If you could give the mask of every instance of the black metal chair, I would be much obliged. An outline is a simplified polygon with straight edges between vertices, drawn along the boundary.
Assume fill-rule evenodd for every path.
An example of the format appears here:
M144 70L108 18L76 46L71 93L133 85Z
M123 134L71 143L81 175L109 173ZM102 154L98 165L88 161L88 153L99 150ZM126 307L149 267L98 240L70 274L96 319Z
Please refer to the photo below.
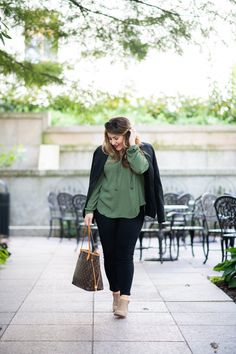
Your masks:
M166 193L164 193L164 204L167 205L177 205L177 203L179 195L178 193L168 192ZM170 211L166 213L166 224L170 225L172 217L172 214L176 212L174 210L170 210Z
M73 196L72 200L72 204L73 204L76 216L76 221L77 239L77 248L81 237L82 229L82 224L84 219L83 216L83 211L86 201L87 198L86 195L81 194L77 194Z
M194 243L194 238L196 237L196 233L202 237L203 249L205 249L204 244L203 212L202 209L201 201L200 197L195 200L192 213L186 212L173 212L171 216L171 222L170 226L171 234L171 241L170 250L171 258L178 259L179 255L180 239L185 239L185 233L189 231L192 255L194 256L194 251L193 247ZM173 258L172 251L172 245L176 240L176 254Z
M222 258L222 262L227 259L227 250L228 246L233 247L235 242L236 234L236 197L225 195L217 198L215 201L214 205L219 223L221 231L221 242Z
M178 221L180 225L186 225L189 220L191 220L193 212L194 204L194 197L189 193L181 193L177 198L177 204L180 205L186 205L188 208L188 210L181 213L178 220L175 217L175 225ZM185 245L186 232L183 232L181 239Z
M169 205L176 205L177 203L178 198L178 194L176 193L164 193L164 204Z
M62 220L62 225L61 240L65 235L65 233L64 222L67 226L67 235L70 239L73 235L72 234L72 223L76 224L76 215L73 203L72 202L73 197L70 193L60 192L57 197L58 203L60 209Z
M204 264L207 262L209 253L209 246L210 242L215 242L216 237L221 235L221 230L219 227L218 221L216 213L214 206L215 201L217 198L217 196L213 194L206 192L201 197L201 201L203 212L203 224L204 228L205 240L206 241L204 244L206 247ZM212 241L210 241L210 240L211 235L213 237Z
M142 258L142 254L144 249L154 248L158 248L159 250L159 259L158 259L162 264L164 259L163 255L165 254L166 250L166 238L167 228L160 230L159 227L158 223L156 219L148 216L145 216L143 226L139 236L139 245L140 255L139 259L141 262ZM158 246L151 246L151 240L154 239L158 241ZM144 238L148 239L148 244L147 246L143 246L143 239L146 239ZM151 259L146 259L149 260L157 260L157 258L149 258ZM165 240L165 247L163 247L163 240Z
M61 212L58 204L57 197L56 193L52 192L51 191L48 195L48 203L50 214L50 222L49 220L50 225L50 229L48 237L49 239L52 235L53 231L53 224L54 220L58 221L60 226L60 239L62 236L62 229L63 229Z
M143 224L142 229L139 235L139 247L135 248L140 250L140 255L139 259L141 262L142 258L142 253L144 249L146 249L150 248L151 244L151 234L149 234L149 228L155 220L154 218L147 216L145 216ZM143 246L143 240L146 238L148 238L149 242L148 246Z
M177 196L177 203L175 204L183 205L187 205L191 210L194 205L194 199L195 199L192 194L188 193L183 193Z
M72 201L74 208L76 216L76 221L77 239L77 243L76 250L77 250L79 243L80 240L83 234L83 232L86 232L85 226L83 222L84 220L83 216L83 212L85 205L87 197L86 195L81 194L77 194L73 196ZM98 229L96 223L93 225L91 225L91 229L93 240L93 245L92 249L94 252L98 246L98 242L99 234Z

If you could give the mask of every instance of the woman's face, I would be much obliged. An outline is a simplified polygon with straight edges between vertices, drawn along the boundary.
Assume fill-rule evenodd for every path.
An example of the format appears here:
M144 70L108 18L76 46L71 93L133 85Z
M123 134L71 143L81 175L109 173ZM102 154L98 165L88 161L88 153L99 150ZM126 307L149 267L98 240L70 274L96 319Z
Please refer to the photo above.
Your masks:
M125 140L124 142L125 139L123 135L117 135L109 133L107 133L110 144L118 151L120 151L124 148L124 144Z

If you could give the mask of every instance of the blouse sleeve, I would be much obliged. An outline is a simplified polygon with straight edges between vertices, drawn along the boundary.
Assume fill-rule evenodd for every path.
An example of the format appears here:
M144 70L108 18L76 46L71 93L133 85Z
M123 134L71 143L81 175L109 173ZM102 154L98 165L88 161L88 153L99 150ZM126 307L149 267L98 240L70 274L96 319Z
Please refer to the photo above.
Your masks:
M96 209L98 200L99 198L100 190L102 186L103 178L103 173L98 180L94 189L87 203L85 210L85 215L89 213L94 213L92 212Z
M138 174L142 174L149 169L149 164L145 156L141 151L138 145L131 145L127 150L127 158L130 166L133 171Z

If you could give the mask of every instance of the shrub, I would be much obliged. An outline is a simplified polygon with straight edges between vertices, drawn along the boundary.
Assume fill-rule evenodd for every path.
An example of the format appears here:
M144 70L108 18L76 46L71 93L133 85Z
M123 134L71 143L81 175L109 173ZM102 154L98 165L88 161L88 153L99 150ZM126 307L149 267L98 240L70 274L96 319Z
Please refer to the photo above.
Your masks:
M95 93L87 92L78 93L75 89L72 93L66 94L61 94L54 97L47 91L33 91L23 94L12 89L4 94L0 94L0 112L32 112L47 111L51 112L53 125L82 125L89 124L91 125L102 124L112 116L122 115L127 116L136 124L142 123L175 124L236 124L236 94L233 94L226 99L222 97L219 93L213 93L207 101L200 98L193 98L181 96L175 97L162 97L138 98L126 93L115 96L112 96L106 93Z
M223 272L221 279L219 279L225 281L228 285L229 288L236 288L236 248L230 248L226 250L231 254L231 258L230 260L226 260L223 262L216 265L213 269L216 271L223 271Z

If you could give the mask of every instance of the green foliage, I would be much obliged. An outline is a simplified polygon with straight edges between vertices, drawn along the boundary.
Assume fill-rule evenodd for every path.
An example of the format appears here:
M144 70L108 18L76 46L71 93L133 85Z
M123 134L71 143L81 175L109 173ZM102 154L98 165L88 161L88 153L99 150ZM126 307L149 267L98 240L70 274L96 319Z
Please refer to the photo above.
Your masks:
M232 124L236 124L236 65L232 69L231 75L225 91L226 93L224 96L221 91L217 86L217 83L213 82L213 85L208 107L208 115L214 116L214 117L222 119L225 123Z
M30 87L34 85L41 87L45 85L47 85L51 83L62 84L63 82L62 78L60 78L62 71L63 70L61 65L57 63L47 62L42 62L33 64L25 61L23 64L24 66L24 79L26 86Z
M48 39L49 39L52 47L56 52L59 38L66 37L68 36L62 29L62 23L59 18L57 11L53 11L46 8L30 8L30 4L28 4L23 1L0 1L0 10L2 10L3 18L0 18L0 39L5 45L4 38L11 38L7 33L9 30L10 25L6 25L7 20L11 25L23 27L22 33L25 37L25 43L29 42L35 34L39 34ZM0 51L0 74L6 76L14 74L16 79L28 87L36 86L40 87L51 84L56 84L61 85L63 82L62 75L63 67L61 64L47 61L43 61L36 63L24 60L19 60L15 54L9 54L6 50L2 49ZM21 27L19 27L19 34L21 30Z
M39 33L43 35L47 38L53 40L56 47L57 47L59 38L67 37L67 33L62 29L63 23L60 19L59 13L56 9L50 12L47 8L41 8L31 9L27 8L23 9L23 7L19 13L19 16L24 23L24 33L26 40L34 34Z
M11 149L6 151L0 150L0 168L4 168L11 167L15 161L16 161L21 158L24 152L23 146L19 145L19 146L14 147ZM1 145L0 147L1 149Z
M34 102L33 97L29 95L28 94L23 96L23 95L19 97L15 96L12 91L8 91L8 93L6 96L2 96L0 99L0 112L35 112L42 111L43 107L38 104Z
M236 288L236 248L230 248L226 250L231 254L231 258L232 259L228 260L223 261L225 262L219 263L213 268L215 271L224 271L220 280L224 280L228 285L229 288Z
M220 283L218 282L222 281L222 277L220 276L212 276L207 278L210 279L211 282L215 284Z
M0 26L0 40L2 41L3 45L5 45L5 41L4 38L7 39L11 39L11 37L7 34L6 30L8 30L8 28L6 24L5 23L1 23Z
M18 61L11 55L7 53L0 49L0 74L3 74L5 76L10 74L14 74L18 80L23 80L26 86L30 87L35 86L41 87L47 84L51 83L62 84L63 80L60 77L62 73L62 65L56 63L48 62L32 63L28 61L21 61L23 62Z
M121 115L129 117L136 124L142 123L154 124L195 124L202 125L225 124L236 124L236 119L236 68L232 73L229 84L228 83L225 98L215 84L209 99L193 98L183 96L171 97L166 96L160 97L152 97L146 98L133 96L129 93L125 93L115 96L102 92L94 92L80 90L78 83L73 85L63 93L56 96L46 89L33 88L24 90L16 84L10 84L5 92L0 92L0 112L29 112L50 111L52 118L52 124L61 126L91 124L102 124L111 117Z
M114 6L102 1L86 0L82 1L68 0L40 1L36 2L32 0L0 0L0 42L5 43L5 39L10 39L9 33L11 28L18 28L25 36L26 44L36 32L49 39L55 49L57 49L59 39L63 39L62 45L71 38L77 47L78 58L83 55L90 55L98 57L110 55L114 59L132 56L139 60L145 59L150 49L154 48L163 51L172 49L180 53L184 45L190 41L200 43L212 32L217 33L217 29L212 24L221 21L234 24L231 28L235 29L235 14L233 10L235 2L228 0L232 6L219 7L217 2L204 0L200 2L192 2L191 7L183 4L182 0L178 0L167 2L147 2L139 0L120 0ZM26 62L17 60L16 56L12 56L7 50L1 50L0 61L0 70L4 75L15 74L17 79L24 80L25 84L30 86L35 85L41 86L52 83L62 83L61 70L57 67L42 66L38 67ZM170 114L169 120L173 119ZM32 76L28 72L32 72Z
M4 245L0 244L0 265L3 264L5 264L7 260L11 254L10 253Z
M155 123L160 124L200 124L204 125L219 124L236 124L236 114L235 109L232 104L233 98L228 99L228 105L233 107L229 110L224 110L226 100L218 99L217 106L212 104L212 97L207 100L183 97L135 98L128 94L113 96L101 92L97 97L93 97L84 93L79 95L74 93L66 94L61 94L55 97L46 92L32 90L24 95L19 93L16 94L15 89L11 89L4 94L0 94L0 112L37 112L46 110L51 112L52 120L52 124L64 126L89 124L91 125L102 124L111 117L120 115L127 116L136 124L151 124ZM43 95L43 98L38 98Z
M143 60L147 55L149 48L148 44L146 43L142 43L140 39L136 38L133 39L128 41L129 40L124 40L122 44L125 51L127 51L129 50L131 55L135 57L139 60Z
M0 17L0 39L3 45L5 45L5 39L11 39L11 38L8 33L9 29L9 28L5 22L5 21L2 20L2 17ZM11 12L9 4L6 4L3 8L0 4L0 10L4 11L3 12L4 17L7 18L9 15L10 17Z

